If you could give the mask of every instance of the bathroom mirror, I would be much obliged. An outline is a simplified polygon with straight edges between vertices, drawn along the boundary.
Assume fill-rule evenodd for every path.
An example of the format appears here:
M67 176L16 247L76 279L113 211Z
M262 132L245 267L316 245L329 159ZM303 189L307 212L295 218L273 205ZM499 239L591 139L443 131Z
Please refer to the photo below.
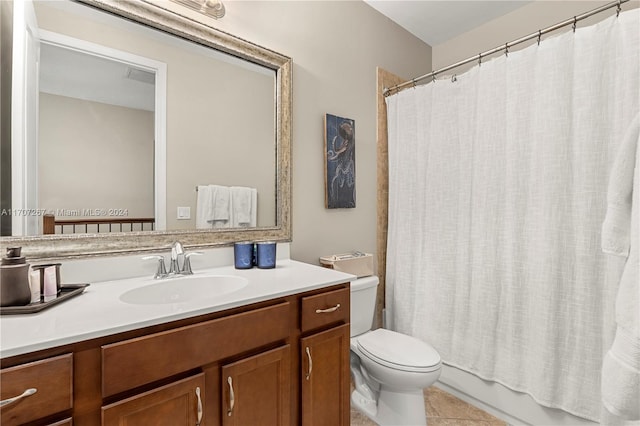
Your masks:
M71 4L92 13L99 12L98 24L111 26L112 38L121 38L124 54L130 66L125 72L146 84L151 97L140 110L146 110L153 128L146 133L147 146L139 153L115 151L117 143L102 139L112 157L111 163L95 148L94 156L99 160L83 159L75 168L72 161L65 161L59 146L34 148L41 153L39 173L43 174L43 155L60 176L59 186L67 188L67 192L78 194L80 189L69 190L74 183L90 190L106 180L114 187L130 189L129 199L145 199L147 211L133 216L151 216L158 221L156 230L148 231L39 235L39 230L0 238L3 246L20 245L30 259L68 258L166 249L176 239L191 247L213 247L241 240L289 241L291 234L290 213L291 59L156 5L140 1L82 0ZM195 229L197 187L210 184L257 188L259 218L253 227L210 229ZM41 66L48 64L53 53L58 49L67 54L61 62L71 64L71 57L91 45L105 46L104 40L84 40L78 36L82 31L96 33L83 18L85 27L61 35L50 29L41 31ZM114 215L131 215L125 202L105 201L110 190L103 189L95 194L103 203L71 206L69 202L54 210L55 216L76 215L99 209L114 209ZM191 74L180 73L180 66L154 45L160 39L177 55L200 54L202 64L184 66ZM26 183L22 198L13 196L7 207L6 189L1 200L3 212L29 213L16 205L29 206L28 199L38 198ZM27 112L18 122L14 111L12 124L14 139L17 132L25 141L20 164L29 164L28 131L21 132L34 117ZM137 51L132 48L131 27L138 26L145 46ZM173 89L171 79L179 75L199 96L190 95L187 89ZM65 128L55 116L47 123L40 117L39 130ZM114 183L132 156L129 168L142 176L128 176L118 186ZM49 178L35 187L42 192L57 193ZM14 22L13 37L29 38L29 28L20 28ZM265 93L264 97L250 104L239 93ZM23 222L39 221L45 210L42 205ZM86 134L81 140L92 142L104 133L111 133L107 130ZM189 207L189 220L176 220L184 207ZM259 76L252 80L231 80L241 74ZM15 153L12 153L11 178L16 181ZM175 125L175 116L185 110L182 126ZM47 104L53 89L48 89L40 104ZM218 78L223 67L232 67L225 78ZM109 59L111 50L97 55L100 60ZM74 157L83 146L75 146L69 149ZM93 170L98 179L92 182L87 170ZM233 123L232 128L225 131L221 123ZM23 78L14 68L12 79ZM53 85L41 76L40 85ZM109 65L100 63L95 69L107 69ZM80 48L70 42L80 38ZM85 107L90 113L95 115L96 108ZM3 133L3 150L8 138ZM125 127L119 123L111 127L120 129ZM8 26L2 25L3 39ZM64 100L73 96L62 92ZM63 133L58 140L70 139ZM74 69L90 67L77 64ZM153 37L143 31L154 31ZM54 10L53 15L64 11Z

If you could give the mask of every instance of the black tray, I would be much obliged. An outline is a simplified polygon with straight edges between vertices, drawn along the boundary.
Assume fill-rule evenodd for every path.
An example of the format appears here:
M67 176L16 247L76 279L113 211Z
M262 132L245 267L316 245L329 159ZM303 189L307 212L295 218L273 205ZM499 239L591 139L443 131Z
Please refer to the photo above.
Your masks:
M21 314L37 313L54 305L69 299L82 293L89 284L67 284L61 286L60 292L55 299L50 300L46 302L36 302L21 306L12 306L0 307L0 315Z

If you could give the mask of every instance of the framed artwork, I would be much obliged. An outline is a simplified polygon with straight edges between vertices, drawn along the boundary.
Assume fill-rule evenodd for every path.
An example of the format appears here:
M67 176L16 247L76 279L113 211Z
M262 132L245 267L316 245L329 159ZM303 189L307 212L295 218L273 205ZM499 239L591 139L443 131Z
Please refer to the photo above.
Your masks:
M325 206L330 209L337 208L356 208L355 198L355 120L329 114L325 114L324 120L325 138Z

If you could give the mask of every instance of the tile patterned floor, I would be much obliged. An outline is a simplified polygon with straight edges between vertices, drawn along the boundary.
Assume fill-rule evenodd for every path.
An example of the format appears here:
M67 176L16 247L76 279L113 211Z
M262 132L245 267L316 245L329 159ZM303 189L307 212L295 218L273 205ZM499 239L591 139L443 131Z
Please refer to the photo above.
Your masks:
M427 414L427 422L428 426L506 426L507 423L465 402L442 390L432 386L425 391L425 406ZM351 410L351 426L377 426L363 414L353 408Z

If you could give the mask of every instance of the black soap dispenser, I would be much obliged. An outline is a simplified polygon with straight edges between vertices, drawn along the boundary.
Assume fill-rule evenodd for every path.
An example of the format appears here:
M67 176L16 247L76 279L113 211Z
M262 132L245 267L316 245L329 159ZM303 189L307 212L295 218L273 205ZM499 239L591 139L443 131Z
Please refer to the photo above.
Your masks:
M8 247L6 253L6 257L3 257L0 263L0 306L23 306L29 304L31 300L31 292L29 282L29 265L21 254L21 247Z

